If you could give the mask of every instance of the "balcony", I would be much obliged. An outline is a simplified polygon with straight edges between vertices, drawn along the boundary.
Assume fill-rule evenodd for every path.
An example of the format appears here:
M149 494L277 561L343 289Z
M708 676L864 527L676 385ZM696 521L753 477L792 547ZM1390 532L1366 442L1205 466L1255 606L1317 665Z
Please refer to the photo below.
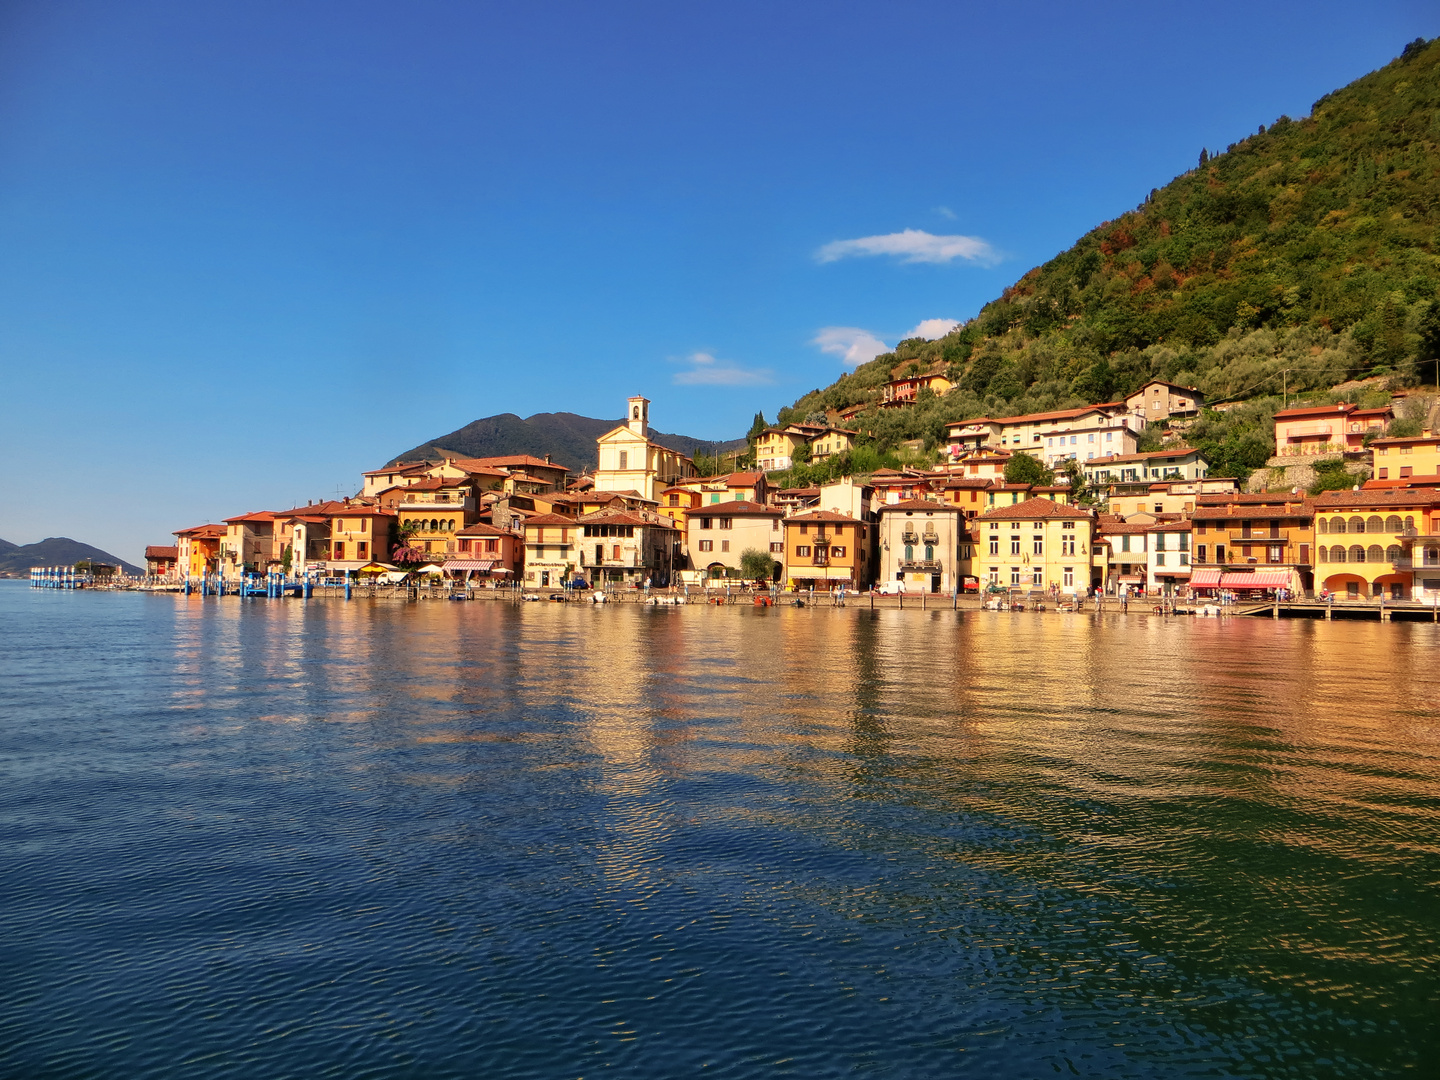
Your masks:
M943 565L941 560L903 560L899 560L899 566L902 571L908 571L926 573L943 573Z
M903 544L915 544L919 542L918 534L912 531L903 531L901 539Z
M453 496L442 494L430 495L417 494L408 496L397 505L400 510L426 510L439 507L447 509L462 508L468 510L474 509L474 499L470 497Z
M829 565L831 560L828 554L815 553L811 558L810 565L818 567L824 567Z

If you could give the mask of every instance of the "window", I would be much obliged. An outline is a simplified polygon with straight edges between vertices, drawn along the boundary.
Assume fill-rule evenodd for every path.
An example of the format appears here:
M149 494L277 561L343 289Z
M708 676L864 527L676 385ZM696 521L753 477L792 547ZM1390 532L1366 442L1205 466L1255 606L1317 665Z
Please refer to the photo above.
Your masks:
M1380 467L1378 470L1378 479L1388 479L1388 467Z
M1189 564L1189 554L1182 552L1179 557L1181 567Z
M1031 575L1032 579L1031 583L1033 587L1042 587L1044 584L1044 579L1043 570L1039 568L1034 568Z
M1131 539L1130 535L1126 534L1121 536L1121 552L1130 552L1131 548Z
M1087 443L1093 444L1095 441L1095 436L1093 433L1087 435Z
M1073 588L1074 584L1074 572L1073 567L1068 566L1063 568L1063 585L1067 588Z
M1021 537L1018 535L1011 535L1011 555L1021 555Z
M1021 572L1019 567L1011 567L1011 586L1019 586L1021 582L1020 579Z
M498 552L499 548L498 539L490 538L485 541L485 552L493 554ZM563 538L563 531L562 533L562 540Z
M598 543L595 548L595 562L598 564L604 562L604 545Z
M783 554L784 548L782 543L772 543L769 546L770 553L775 554Z
M1000 542L998 536L991 536L989 542L989 555L994 556L998 556L999 552L999 546Z
M1038 556L1044 554L1044 547L1043 534L1036 534L1033 538L1033 554Z
M1162 567L1166 565L1166 557L1164 551L1157 551L1155 563L1156 567Z
M988 567L988 578L991 584L999 584L999 568L994 566Z
M679 506L679 494L671 494L668 498L668 506L675 507Z
M618 545L612 545L612 558L618 562L621 558L621 547Z
M1070 445L1078 445L1078 436L1071 436L1070 441Z
M1105 442L1110 443L1113 438L1113 433L1108 431L1105 435Z
M914 557L914 550L913 545L907 543L904 547L904 557L905 561L912 561Z
M1413 475L1413 466L1402 466L1400 469L1400 478L1407 478Z
M702 517L700 520L700 528L703 530L709 530L713 528L713 519L709 517ZM802 526L802 532L804 531L804 527Z
M1054 438L1052 437L1048 439L1047 446L1052 447L1054 446Z
M628 469L628 451L618 451L618 469L622 471Z
M1225 561L1226 555L1225 545L1221 544L1215 544L1215 562L1222 565Z
M705 552L713 551L713 540L704 539L700 540L698 545L700 551Z
M796 556L802 558L809 557L811 553L810 545L797 545L795 551Z
M344 542L335 542L333 546L333 553L332 558L338 560L343 560L345 557L345 546Z
M1075 537L1071 535L1062 536L1061 547L1061 554L1072 556L1075 554Z
M719 493L712 493L710 497L710 504L718 504L721 500Z
M846 548L842 546L831 546L831 555L835 558L844 558L846 555Z
M719 528L722 530L731 530L733 527L733 518L719 518Z
M721 540L721 552L730 552L730 540Z

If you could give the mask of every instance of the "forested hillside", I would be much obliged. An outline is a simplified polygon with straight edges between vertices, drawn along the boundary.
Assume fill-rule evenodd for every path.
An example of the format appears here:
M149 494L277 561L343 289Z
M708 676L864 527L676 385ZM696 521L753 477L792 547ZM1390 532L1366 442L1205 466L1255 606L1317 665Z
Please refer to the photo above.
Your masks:
M855 425L873 432L882 448L907 438L938 439L947 422L984 414L1006 415L1116 399L1154 376L1199 387L1212 402L1254 400L1233 416L1210 416L1195 435L1213 440L1217 457L1233 457L1232 470L1254 468L1268 452L1263 431L1285 385L1291 393L1321 392L1346 379L1389 374L1399 382L1434 381L1440 345L1440 41L1415 41L1392 63L1317 101L1307 118L1282 117L1217 153L1200 151L1197 167L1152 192L1142 205L1098 226L1067 251L1027 273L963 327L936 341L911 340L780 412L781 422L869 401L897 364L945 362L957 387L944 397L923 394L916 407L862 412Z

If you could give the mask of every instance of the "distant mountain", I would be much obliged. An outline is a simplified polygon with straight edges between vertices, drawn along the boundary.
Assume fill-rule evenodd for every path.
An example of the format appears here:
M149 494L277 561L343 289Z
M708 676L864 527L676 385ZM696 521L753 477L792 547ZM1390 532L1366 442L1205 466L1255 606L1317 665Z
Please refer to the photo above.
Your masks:
M397 456L393 461L441 457L447 454L469 457L491 457L511 454L550 455L552 460L576 471L595 466L597 458L596 439L626 421L597 419L567 412L536 414L524 419L509 413L482 418L448 434L437 437ZM744 439L715 443L686 436L652 431L649 437L657 443L693 457L698 450L708 454L745 448Z
M0 540L0 572L26 575L31 568L39 566L70 566L84 559L119 566L129 574L141 574L143 570L95 547L67 538L52 537L30 545L16 545Z

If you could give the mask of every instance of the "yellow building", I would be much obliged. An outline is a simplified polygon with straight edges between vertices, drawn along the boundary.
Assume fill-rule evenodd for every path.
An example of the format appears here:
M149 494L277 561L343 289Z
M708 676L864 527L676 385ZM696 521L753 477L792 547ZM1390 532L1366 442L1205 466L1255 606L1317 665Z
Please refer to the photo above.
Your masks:
M177 538L178 560L178 571L181 576L196 579L203 577L206 573L219 570L220 548L227 531L226 525L212 523L174 532Z
M1032 498L1019 504L992 508L975 521L979 549L973 561L983 584L1012 589L1046 589L1056 585L1062 592L1083 594L1092 583L1093 521L1088 512L1044 498Z
M394 507L398 514L398 529L408 546L436 554L453 553L458 550L455 538L456 533L479 520L478 496L469 477L452 478L432 477L404 488L403 497Z
M776 471L788 469L792 466L795 452L798 448L809 444L811 435L821 429L806 425L790 425L785 427L769 427L756 438L754 448L757 467L763 471Z
M1433 488L1391 488L1325 492L1313 499L1316 549L1315 586L1342 598L1385 597L1398 600L1414 599L1428 601L1440 594L1440 490Z
M1406 438L1376 438L1369 444L1373 457L1375 481L1399 481L1440 483L1440 436L1426 430L1421 436Z
M394 513L374 506L356 504L337 508L330 516L330 547L328 567L333 570L354 569L371 561L388 561L391 552L396 517Z
M559 588L575 574L579 566L578 538L583 529L577 520L563 515L547 514L530 517L524 523L525 560L523 573L525 586L539 588Z
M808 439L812 461L820 461L830 457L853 449L858 432L853 430L833 427L827 427Z

